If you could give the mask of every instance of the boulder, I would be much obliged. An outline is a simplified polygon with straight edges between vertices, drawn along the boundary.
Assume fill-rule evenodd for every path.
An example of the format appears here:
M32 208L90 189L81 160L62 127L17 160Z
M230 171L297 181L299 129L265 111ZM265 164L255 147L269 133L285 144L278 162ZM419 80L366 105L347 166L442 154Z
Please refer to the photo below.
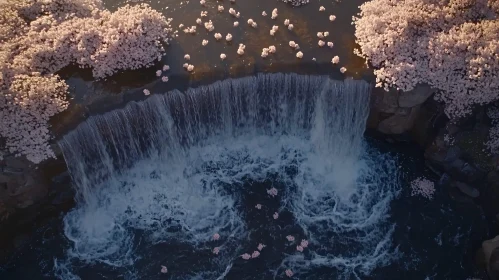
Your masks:
M414 123L413 127L410 132L412 139L422 147L425 148L429 146L438 134L440 129L439 125L442 120L441 108L440 104L433 102L427 102L421 105L419 114L417 118Z
M436 91L427 85L417 85L413 90L406 92L402 92L399 94L398 101L398 107L409 108L422 104Z
M448 152L449 148L446 144L444 140L444 136L441 132L426 149L424 154L425 158L434 164L436 164L439 168L443 170L443 166L445 162L449 160Z
M451 177L464 182L469 183L474 183L481 180L487 176L486 172L480 169L466 161L460 158L457 158L458 154L448 154L454 150L449 149L446 156L450 159L444 162L444 169Z
M487 174L487 182L490 187L497 190L499 194L499 172L495 170L491 171Z
M398 99L399 95L398 90L391 88L388 92L381 88L374 88L372 92L371 99L371 110L373 110L384 113L396 113L397 109L399 108L398 103Z
M410 130L413 126L415 121L419 114L420 107L417 106L409 109L397 110L397 113L380 122L378 126L378 131L385 134L401 134Z
M497 219L499 223L499 204L496 202L499 201L499 172L494 170L490 172L489 172L487 176L487 186L486 190L487 194L487 198L490 202L491 207L497 214Z
M460 159L463 154L461 150L458 146L453 146L448 149L446 154L445 157L445 162L447 162L451 163Z
M451 181L451 179L449 175L445 173L443 174L442 175L439 180L438 185L442 187L446 187L450 185Z
M499 280L499 235L492 239L487 240L482 243L482 249L484 256L486 267L490 277L494 280Z
M42 175L39 169L35 168L33 164L23 157L6 156L0 163L0 220L3 220L20 209L26 208L43 199L48 194L48 187L42 178Z
M480 193L478 190L479 189L474 188L467 184L462 182L457 181L455 181L450 184L454 187L458 189L463 193L472 198L476 198L479 197Z
M30 168L35 164L32 163L24 157L20 157L10 156L11 157L6 157L4 158L4 162L5 168L8 168L18 170L22 170Z

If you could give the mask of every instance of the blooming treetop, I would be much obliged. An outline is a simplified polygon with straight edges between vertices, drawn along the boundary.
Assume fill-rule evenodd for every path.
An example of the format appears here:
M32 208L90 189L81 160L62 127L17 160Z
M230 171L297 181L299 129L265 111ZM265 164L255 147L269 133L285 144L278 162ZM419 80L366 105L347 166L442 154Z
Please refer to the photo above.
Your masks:
M386 88L394 86L408 92L418 84L425 83L439 90L436 99L445 103L447 115L452 118L462 117L470 113L473 104L486 104L499 99L499 0L408 0L404 1L386 0L374 0L365 3L360 7L361 11L354 19L356 41L360 46L356 53L367 60L376 68L377 86Z
M35 164L55 155L48 144L49 138L48 121L50 117L65 110L68 106L66 95L68 87L55 73L70 64L75 64L83 68L92 68L93 77L100 79L111 75L121 70L136 69L150 65L164 52L162 44L168 42L171 29L169 20L145 4L121 7L115 12L104 10L101 0L46 0L42 1L22 0L5 0L0 2L0 63L0 137L5 138L7 147L12 154L25 156Z

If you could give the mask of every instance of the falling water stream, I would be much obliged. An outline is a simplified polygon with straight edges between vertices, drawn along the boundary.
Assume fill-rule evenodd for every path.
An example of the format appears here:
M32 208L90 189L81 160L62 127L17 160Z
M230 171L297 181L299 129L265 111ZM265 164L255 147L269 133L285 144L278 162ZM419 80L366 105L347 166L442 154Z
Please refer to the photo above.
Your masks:
M292 269L295 279L421 279L438 276L430 279L447 279L460 264L450 260L443 268L436 264L438 245L451 253L462 252L463 248L455 245L471 235L472 219L444 217L450 225L443 225L427 240L416 240L422 231L419 226L440 224L439 220L427 216L424 204L401 203L405 181L399 158L368 141L364 136L369 107L370 85L363 81L336 81L324 76L305 76L293 74L261 74L251 77L224 80L204 87L153 95L142 102L131 102L125 108L90 118L59 141L76 190L77 206L63 217L63 242L49 243L58 248L58 253L44 253L42 269L46 276L62 279L286 279L285 270ZM256 259L244 260L240 255L256 251L259 243L267 245ZM440 201L435 211L445 215L456 210L447 202ZM309 241L309 246L299 253L297 246L303 238ZM279 194L273 198L266 192L273 187ZM161 265L168 267L168 273L160 274ZM456 275L470 270L461 266ZM213 233L219 233L220 240L212 240ZM289 234L296 238L292 243L286 239ZM217 255L211 251L216 247L221 248Z
M363 141L363 133L366 125L370 87L365 81L335 81L323 76L307 76L276 74L261 76L227 80L183 93L176 91L154 96L143 102L130 104L124 109L90 119L63 138L60 143L78 192L78 207L65 218L65 236L74 243L70 255L89 261L98 261L115 266L133 265L140 256L135 253L134 237L139 229L144 240L152 244L173 242L190 246L193 251L209 246L219 246L222 252L198 260L199 266L189 272L175 272L176 277L188 279L199 277L206 279L229 273L237 257L261 242L269 246L261 252L276 250L273 243L281 243L284 249L278 263L263 274L280 274L286 267L305 273L310 266L338 267L338 276L354 273L367 274L379 265L387 264L396 254L389 241L394 228L385 222L390 201L397 195L397 174L391 159L367 150ZM296 252L296 245L281 238L287 234L309 240L312 245L303 253ZM273 228L260 240L251 237L259 231L259 225L248 224L249 216L262 215L261 226ZM269 201L266 197L266 189L272 186L280 192L277 198ZM217 231L222 237L219 242L210 242L210 238ZM272 218L273 212L280 213L287 223ZM349 253L341 254L343 246L358 248ZM255 203L262 203L264 210L254 209ZM189 257L173 251L177 258Z

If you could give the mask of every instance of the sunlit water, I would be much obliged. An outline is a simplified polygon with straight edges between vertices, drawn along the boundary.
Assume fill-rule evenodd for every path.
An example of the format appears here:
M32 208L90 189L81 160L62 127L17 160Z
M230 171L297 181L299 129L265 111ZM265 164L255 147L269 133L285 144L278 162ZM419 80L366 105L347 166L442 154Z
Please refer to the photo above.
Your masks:
M285 279L285 269L292 269L295 279L427 279L464 279L470 268L463 265L464 261L451 255L440 265L441 254L463 255L468 247L463 242L471 238L475 221L442 199L434 204L407 195L407 179L422 173L414 168L409 176L401 170L403 159L364 138L370 91L369 85L362 81L334 81L327 77L286 74L262 74L254 77L219 82L206 87L152 96L143 102L130 104L124 109L91 118L65 137L60 143L77 191L78 206L62 218L63 227L40 244L34 241L39 273L13 272L14 263L3 273L13 279L45 276L49 278L76 279ZM259 243L266 245L257 259L244 260L239 256L256 251ZM295 248L303 238L310 242L302 253ZM266 191L273 187L279 191L276 197L269 196ZM164 276L160 272L161 264L170 270ZM293 235L297 241L287 242L286 235ZM220 233L220 240L211 240L214 233ZM219 255L211 253L214 247L220 247ZM261 204L263 209L256 209L255 204ZM279 219L272 218L276 211Z

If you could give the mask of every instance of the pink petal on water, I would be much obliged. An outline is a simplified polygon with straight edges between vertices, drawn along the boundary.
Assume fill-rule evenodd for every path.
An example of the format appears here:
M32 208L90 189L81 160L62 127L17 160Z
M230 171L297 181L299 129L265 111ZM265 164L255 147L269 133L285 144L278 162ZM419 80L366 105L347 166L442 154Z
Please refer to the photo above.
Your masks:
M297 245L296 249L298 250L296 251L303 252L303 247L301 245Z
M245 260L249 260L251 257L252 256L247 253L244 254L240 256Z
M260 252L264 247L265 247L267 246L261 243L259 243L258 247L257 247Z
M273 197L277 195L278 193L277 189L273 187L271 189L267 190L267 192L269 195Z
M168 272L167 267L162 265L161 268L161 273L167 273Z
M303 248L307 248L309 243L308 244L308 240L302 239L301 244L300 244Z
M260 254L260 252L258 251L254 251L251 256L253 258L257 258Z

